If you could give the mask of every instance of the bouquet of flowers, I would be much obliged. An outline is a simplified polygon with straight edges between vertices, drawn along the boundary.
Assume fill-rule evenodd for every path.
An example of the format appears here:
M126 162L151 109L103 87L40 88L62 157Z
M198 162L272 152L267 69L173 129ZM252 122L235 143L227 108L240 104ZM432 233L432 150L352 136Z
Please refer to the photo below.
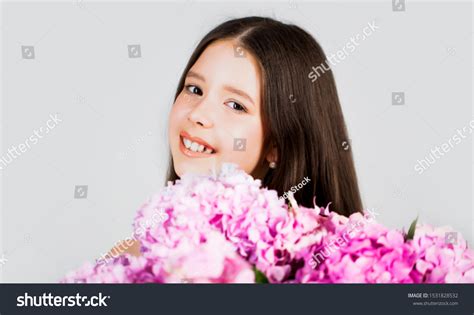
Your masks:
M159 211L163 214L165 219L140 233L141 255L137 257L128 254L124 254L105 264L86 264L81 268L68 274L61 282L68 283L180 283L184 282L201 283L381 283L474 283L474 252L468 248L465 240L458 236L456 242L446 242L446 234L454 232L447 228L435 228L414 223L408 232L388 229L375 221L373 210L345 217L330 211L329 206L308 208L298 206L290 194L291 207L273 191L261 187L261 183L231 164L224 164L219 175L186 175L151 198L138 210L133 226L138 230Z

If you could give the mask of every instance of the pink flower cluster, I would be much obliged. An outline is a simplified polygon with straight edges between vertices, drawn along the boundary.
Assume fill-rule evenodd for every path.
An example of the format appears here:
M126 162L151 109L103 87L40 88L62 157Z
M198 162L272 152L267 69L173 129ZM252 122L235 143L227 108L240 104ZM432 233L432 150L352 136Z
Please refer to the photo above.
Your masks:
M70 283L181 283L185 282L206 283L254 283L254 272L251 265L236 253L232 247L221 234L215 231L209 230L205 233L199 232L195 238L191 233L181 234L181 239L174 241L173 249L161 250L145 253L141 256L137 257L127 254L118 257L106 264L94 264L86 263L81 269L69 273L61 282Z
M400 231L391 230L358 213L354 214L347 218L331 213L325 224L328 232L323 244L315 244L305 253L310 262L297 272L296 282L301 283L315 282L320 283L474 283L474 252L467 248L467 243L458 235L456 243L447 242L446 235L454 232L448 228L435 228L425 225L417 225L413 240L406 240L406 235ZM358 226L362 228L353 229Z
M139 210L133 226L137 229L158 210L166 213L166 220L160 224L149 227L140 237L142 255L138 257L124 255L105 265L89 264L67 275L63 282L142 283L146 282L169 283L183 282L216 283L254 282L254 267L264 274L271 283L327 283L350 282L373 283L382 282L405 283L440 282L474 282L474 254L459 236L456 244L446 243L443 229L433 229L426 226L418 226L413 240L406 241L403 232L388 229L358 213L347 218L328 211L328 207L311 209L297 206L293 198L289 197L293 207L288 208L284 201L278 198L277 192L262 188L260 182L230 164L225 164L219 174L214 176L185 176L148 200Z

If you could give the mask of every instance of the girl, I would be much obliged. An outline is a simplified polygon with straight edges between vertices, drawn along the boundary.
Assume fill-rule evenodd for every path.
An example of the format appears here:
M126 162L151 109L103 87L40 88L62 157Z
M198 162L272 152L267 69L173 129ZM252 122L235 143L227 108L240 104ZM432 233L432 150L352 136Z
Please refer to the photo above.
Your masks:
M301 28L264 17L247 17L228 21L211 30L200 42L188 61L177 87L174 104L170 113L168 130L171 153L167 181L175 181L186 172L203 173L218 169L223 162L233 162L255 178L261 179L263 186L277 191L280 196L291 189L298 204L312 208L315 195L319 205L331 204L330 209L344 215L363 210L352 155L343 144L349 140L332 72L330 68L315 80L310 74L312 67L326 63L326 56L314 38ZM137 254L140 247L136 244L126 251Z

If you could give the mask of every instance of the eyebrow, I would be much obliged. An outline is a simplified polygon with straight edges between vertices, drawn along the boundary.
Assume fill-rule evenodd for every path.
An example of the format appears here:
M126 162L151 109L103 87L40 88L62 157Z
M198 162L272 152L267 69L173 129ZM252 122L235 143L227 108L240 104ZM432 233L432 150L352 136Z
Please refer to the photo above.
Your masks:
M248 94L243 91L231 86L225 84L224 89L230 92L238 95L246 99L254 106L255 106L255 104L253 100ZM202 75L192 71L189 71L186 76L187 77L193 77L202 81L205 82L205 78Z
M205 78L201 75L197 73L192 71L188 71L187 75L185 76L188 77L193 77L201 80L205 82Z

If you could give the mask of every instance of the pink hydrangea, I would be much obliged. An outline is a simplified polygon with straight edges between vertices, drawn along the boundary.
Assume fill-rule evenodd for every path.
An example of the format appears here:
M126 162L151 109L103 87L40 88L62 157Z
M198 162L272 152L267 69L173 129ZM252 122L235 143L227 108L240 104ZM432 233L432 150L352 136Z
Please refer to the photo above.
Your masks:
M474 282L474 258L473 251L467 248L466 241L459 237L456 244L446 242L446 234L452 230L445 228L435 229L425 225L418 225L413 240L405 240L406 235L399 231L389 229L357 213L347 218L331 212L329 221L334 224L327 225L328 234L321 244L313 245L311 249L304 254L307 263L304 268L298 270L295 282L302 283L316 282L321 283L457 283L465 282L470 283ZM359 225L363 228L352 228Z
M61 282L70 283L145 283L149 282L160 283L178 283L182 282L197 283L254 283L254 272L251 265L244 259L237 254L231 244L219 233L215 231L209 231L200 239L190 238L191 233L184 235L174 245L173 250L162 250L157 248L157 253L150 252L138 257L126 254L116 258L107 264L98 264L94 265L87 263L79 270L69 273Z
M279 199L276 191L261 188L261 183L230 164L226 164L218 176L185 176L175 184L167 187L165 191L154 196L138 211L134 227L138 228L157 211L164 211L170 218L161 225L157 225L149 229L141 240L143 255L160 255L164 251L172 250L177 239L181 239L181 234L191 232L196 237L200 237L198 232L211 228L222 233L240 255L265 274L271 282L281 282L295 276L295 271L305 262L295 256L301 249L320 241L325 232L319 229L318 212L313 209L303 209L295 214L290 213L283 200Z
M126 255L118 258L106 265L87 265L66 277L63 282L95 282L130 283L157 282L161 283L186 282L212 283L223 282L254 282L252 267L256 267L273 283L334 283L349 282L372 283L474 282L473 275L474 265L473 253L462 238L455 244L446 244L443 229L433 229L427 226L418 226L413 240L406 241L404 233L386 228L365 214L357 213L348 218L335 213L315 205L314 209L299 207L290 195L290 200L293 207L289 208L275 191L262 188L260 182L230 164L225 164L218 175L186 175L149 199L138 211L133 226L136 231L142 229L142 233L138 233L142 254L139 258ZM151 224L158 212L163 219L157 224ZM317 263L314 257L320 258Z

